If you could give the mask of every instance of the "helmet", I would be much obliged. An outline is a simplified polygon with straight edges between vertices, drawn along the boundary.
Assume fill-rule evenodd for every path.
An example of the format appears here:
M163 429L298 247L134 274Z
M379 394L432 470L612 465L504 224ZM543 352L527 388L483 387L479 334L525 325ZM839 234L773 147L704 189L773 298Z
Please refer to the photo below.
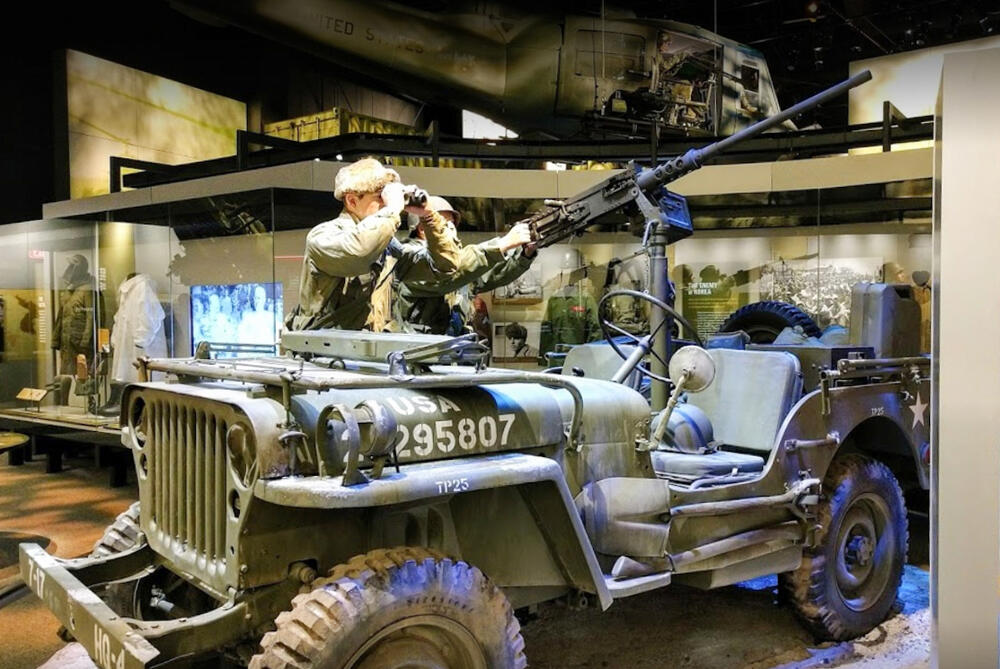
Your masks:
M439 212L451 212L454 218L454 222L457 226L461 219L461 214L456 209L455 210L447 200L439 196L432 195L428 197L427 208Z

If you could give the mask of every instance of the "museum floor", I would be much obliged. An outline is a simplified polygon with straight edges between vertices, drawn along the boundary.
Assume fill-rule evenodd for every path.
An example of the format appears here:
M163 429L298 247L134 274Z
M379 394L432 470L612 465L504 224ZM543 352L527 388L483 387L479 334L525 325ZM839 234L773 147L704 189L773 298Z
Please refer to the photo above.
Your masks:
M664 667L767 669L846 666L918 669L929 666L930 613L928 599L927 520L911 517L911 558L901 590L902 612L859 640L850 643L817 645L797 623L789 609L774 605L774 579L763 579L706 593L678 586L622 600L603 613L592 610L572 612L556 605L545 605L523 629L530 666L544 668L629 666L634 669ZM40 535L50 540L49 551L65 557L86 554L108 524L137 497L135 487L107 488L107 472L93 468L92 457L67 458L60 474L44 474L45 462L38 459L16 468L0 463L0 594L9 580L16 577L16 548L11 552L3 539L17 533ZM5 669L35 669L66 645L56 635L59 623L32 594L0 607L0 665Z

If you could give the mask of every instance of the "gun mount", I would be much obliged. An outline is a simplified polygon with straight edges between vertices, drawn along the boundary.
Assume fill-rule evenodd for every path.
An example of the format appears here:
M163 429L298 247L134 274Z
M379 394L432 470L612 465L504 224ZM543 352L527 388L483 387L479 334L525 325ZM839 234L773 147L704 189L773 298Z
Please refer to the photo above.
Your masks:
M685 197L667 190L667 185L702 166L710 159L736 144L756 136L871 79L871 71L865 70L852 77L724 139L701 148L695 148L651 168L641 168L632 161L624 171L565 201L547 201L548 209L527 220L538 247L545 247L582 233L600 217L620 209L631 209L645 220L643 240L650 262L650 296L667 303L672 303L665 247L693 234L693 226ZM663 323L671 316L660 308L653 308L650 319L650 331L656 333L652 345L653 360L652 371L661 378L666 376L666 362L670 346L669 323ZM667 383L654 378L652 388L652 409L657 411L665 407L667 399Z

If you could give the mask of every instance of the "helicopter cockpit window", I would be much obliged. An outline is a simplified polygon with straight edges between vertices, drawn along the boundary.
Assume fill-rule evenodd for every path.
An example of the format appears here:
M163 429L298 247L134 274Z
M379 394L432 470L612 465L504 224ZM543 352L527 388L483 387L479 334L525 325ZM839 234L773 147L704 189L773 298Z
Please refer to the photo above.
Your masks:
M744 64L741 68L741 82L743 89L749 93L758 93L759 89L759 71L757 68Z
M750 65L744 64L741 67L741 78L742 90L739 97L740 109L743 114L752 118L760 115L759 86L759 69Z
M575 72L576 76L595 77L621 80L631 77L641 76L643 59L645 48L645 40L642 36L622 33L582 30L578 30L576 45Z

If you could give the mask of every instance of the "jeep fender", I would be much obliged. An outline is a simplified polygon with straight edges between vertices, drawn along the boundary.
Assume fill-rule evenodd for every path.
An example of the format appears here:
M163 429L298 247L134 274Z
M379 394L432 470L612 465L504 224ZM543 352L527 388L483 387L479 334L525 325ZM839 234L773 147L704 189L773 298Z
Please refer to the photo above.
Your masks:
M918 481L924 489L929 486L929 472L922 456L923 445L929 441L930 425L926 402L929 395L929 387L922 382L920 388L920 403L914 397L908 401L901 396L899 383L891 382L834 388L829 391L829 411L824 413L822 391L817 390L804 397L791 411L780 431L775 450L787 459L791 457L790 465L799 470L808 469L819 475L824 473L837 452L837 447L801 449L791 454L788 447L796 440L822 439L824 435L836 434L839 448L848 448L868 453L877 458L882 454L901 456L913 463Z
M596 595L604 609L613 601L558 462L547 457L515 453L509 453L406 465L398 473L387 467L382 477L361 485L343 486L339 477L300 477L256 481L253 495L276 506L347 511L365 509L415 508L424 505L447 506L462 558L480 568L499 586L505 589L515 606L546 598L543 593L569 588Z

